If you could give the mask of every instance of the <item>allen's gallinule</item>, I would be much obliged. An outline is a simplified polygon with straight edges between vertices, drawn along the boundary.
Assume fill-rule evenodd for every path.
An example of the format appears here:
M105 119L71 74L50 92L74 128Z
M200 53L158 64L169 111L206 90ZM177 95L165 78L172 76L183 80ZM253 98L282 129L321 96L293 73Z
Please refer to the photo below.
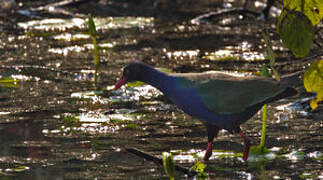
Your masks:
M252 117L264 104L290 96L294 95L298 92L294 88L288 87L283 85L287 78L283 78L280 85L273 79L255 76L243 77L230 75L218 72L208 73L167 74L157 70L148 65L141 62L134 62L129 64L124 68L122 77L116 84L114 90L116 90L128 82L137 81L141 81L151 85L160 90L164 95L168 97L180 108L189 115L198 119L204 123L207 129L208 137L208 145L205 153L204 160L207 161L212 153L212 144L213 140L221 129L225 129L232 133L238 133L243 139L245 146L243 158L246 161L248 157L249 147L249 141L240 129L240 125Z

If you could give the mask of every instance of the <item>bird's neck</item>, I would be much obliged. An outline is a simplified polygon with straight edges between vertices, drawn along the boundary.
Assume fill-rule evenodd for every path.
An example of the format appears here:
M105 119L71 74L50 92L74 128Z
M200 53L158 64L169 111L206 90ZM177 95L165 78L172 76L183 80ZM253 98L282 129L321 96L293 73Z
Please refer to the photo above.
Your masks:
M146 74L147 75L143 81L144 82L153 86L158 89L164 93L166 93L169 89L171 81L171 76L170 76L163 72L157 70L153 68L148 68Z

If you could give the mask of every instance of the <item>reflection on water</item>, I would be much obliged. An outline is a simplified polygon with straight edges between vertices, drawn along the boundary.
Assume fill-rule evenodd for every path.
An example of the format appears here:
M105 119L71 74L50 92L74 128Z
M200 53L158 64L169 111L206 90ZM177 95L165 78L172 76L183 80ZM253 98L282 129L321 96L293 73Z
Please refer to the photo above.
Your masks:
M98 41L100 48L99 84L96 88L92 83L94 70L91 39L86 34L85 19L69 17L42 12L30 14L0 13L0 62L0 176L10 179L123 179L131 177L135 179L154 179L167 178L162 167L126 152L125 148L137 148L159 156L165 151L174 153L175 162L190 168L197 160L203 157L207 140L204 126L198 121L186 115L152 86L137 82L113 91L113 85L120 76L121 68L127 63L133 60L143 60L157 67L169 68L163 71L192 72L215 70L223 70L227 72L243 72L247 75L258 70L265 56L259 31L261 22L254 19L245 19L240 15L220 18L219 23L192 24L191 19L207 11L206 7L214 9L242 6L240 1L229 1L219 2L202 0L194 3L186 0L178 1L157 1L153 3L144 1L134 6L134 1L100 1L95 5L104 5L104 14L95 15L95 21L98 31ZM225 131L220 132L214 143L214 152L205 170L212 179L273 179L322 179L322 138L323 134L322 107L315 111L309 109L308 102L311 98L301 93L298 97L280 101L269 106L267 136L266 145L271 152L264 157L250 157L249 167L245 167L242 158L243 145L238 135L232 135ZM241 127L250 137L252 145L257 145L260 140L261 122L261 114L259 113ZM287 63L278 61L278 65L285 73L303 68L308 62ZM47 1L22 1L19 6L26 13L31 6L43 5ZM286 55L277 38L273 37L273 45L279 55ZM77 11L102 11L88 8L94 4L86 4ZM249 6L263 7L264 1L254 1ZM178 179L184 178L185 174L177 173Z
M77 18L65 19L61 19L53 18L51 19L35 20L24 22L20 22L19 21L18 26L26 30L31 30L54 31L65 32L68 30L73 28L84 29L86 25L86 19ZM105 18L95 18L93 19L97 30L118 29L125 28L129 28L136 27L143 28L146 26L153 26L153 24L154 18L136 17L109 17Z

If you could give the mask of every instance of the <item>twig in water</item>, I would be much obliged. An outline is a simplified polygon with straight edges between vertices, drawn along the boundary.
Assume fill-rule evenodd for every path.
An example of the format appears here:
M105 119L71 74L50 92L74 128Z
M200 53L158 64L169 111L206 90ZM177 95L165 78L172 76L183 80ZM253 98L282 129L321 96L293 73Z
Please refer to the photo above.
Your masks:
M163 165L163 161L162 158L156 157L146 152L139 150L135 148L127 148L126 150L129 152L134 154L140 157L142 157L150 161L152 161L156 163L156 164ZM198 174L199 173L191 169L178 165L175 164L175 169L178 171L180 171L186 174L190 177L194 176Z

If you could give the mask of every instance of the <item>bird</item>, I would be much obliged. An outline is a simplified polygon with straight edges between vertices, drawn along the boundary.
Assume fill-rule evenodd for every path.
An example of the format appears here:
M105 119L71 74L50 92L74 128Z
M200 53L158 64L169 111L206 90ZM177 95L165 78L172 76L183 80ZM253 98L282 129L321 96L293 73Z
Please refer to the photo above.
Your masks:
M187 114L201 121L205 126L207 131L208 141L207 147L203 159L204 161L208 161L212 154L213 139L217 137L219 131L224 129L232 133L237 133L242 137L245 147L244 146L243 160L247 162L249 152L250 142L241 130L240 125L249 119L261 109L263 105L277 100L297 94L297 91L286 82L291 81L297 76L290 76L282 77L280 84L275 79L256 76L236 76L221 72L216 71L197 73L178 73L170 74L160 71L145 63L138 61L134 61L125 66L121 77L115 84L114 90L118 89L122 86L129 82L140 81L151 85L159 90L174 103Z

